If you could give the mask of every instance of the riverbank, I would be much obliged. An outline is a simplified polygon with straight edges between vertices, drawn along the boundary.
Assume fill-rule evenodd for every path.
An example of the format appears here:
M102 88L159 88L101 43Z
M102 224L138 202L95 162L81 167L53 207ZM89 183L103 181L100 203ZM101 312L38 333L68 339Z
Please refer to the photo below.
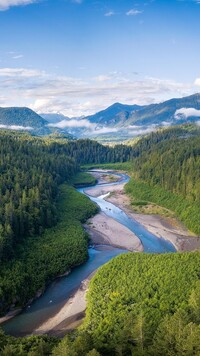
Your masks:
M110 193L105 199L110 202L117 206L125 212L129 217L134 219L142 225L150 232L159 238L163 238L171 242L175 247L179 251L192 251L200 249L200 238L191 234L177 219L173 218L168 218L164 216L155 215L151 214L142 214L134 212L134 210L131 206L131 199L125 194L124 189L124 183L112 186L103 186L99 187L97 186L86 190L85 192L92 197L96 197ZM95 236L98 234L102 235L102 241L104 241L104 234L105 228L96 223L98 215L93 218L89 220L90 222L89 232L93 239L93 235L95 244ZM99 176L101 176L101 172L98 172Z
M115 246L113 247L123 248L128 250L132 252L142 252L143 248L142 244L139 238L132 232L127 228L102 212L99 213L92 218L90 218L84 226L86 231L90 236L90 238L93 244L97 245L101 244Z
M71 297L67 301L60 311L54 316L38 327L33 333L35 335L40 335L45 334L57 336L61 337L69 331L74 329L80 325L85 315L86 305L86 293L88 289L89 283L91 279L95 272L93 272L84 280L82 282L79 288L72 293Z

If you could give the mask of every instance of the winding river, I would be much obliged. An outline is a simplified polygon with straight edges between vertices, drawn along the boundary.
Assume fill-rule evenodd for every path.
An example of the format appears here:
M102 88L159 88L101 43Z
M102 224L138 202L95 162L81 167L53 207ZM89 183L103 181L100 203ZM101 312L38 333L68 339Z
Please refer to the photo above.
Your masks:
M63 307L67 300L80 285L82 281L88 277L91 273L99 267L104 264L117 255L128 252L125 250L112 247L108 248L99 246L101 247L89 248L89 258L87 262L80 266L73 269L69 275L57 279L51 284L40 298L36 300L21 313L12 319L4 323L2 327L6 333L17 336L21 336L30 334L43 323L54 315ZM103 196L95 198L90 196L90 199L99 205L100 209L107 215L113 218L128 228L139 237L144 247L144 251L150 253L156 253L175 252L176 250L172 244L166 240L158 238L146 230L141 224L130 218L120 209L114 205L104 200ZM128 182L129 178L126 174L117 174L122 179L118 182L105 184L110 186L123 183ZM82 188L79 188L78 191L85 194L84 191L92 187L86 187Z

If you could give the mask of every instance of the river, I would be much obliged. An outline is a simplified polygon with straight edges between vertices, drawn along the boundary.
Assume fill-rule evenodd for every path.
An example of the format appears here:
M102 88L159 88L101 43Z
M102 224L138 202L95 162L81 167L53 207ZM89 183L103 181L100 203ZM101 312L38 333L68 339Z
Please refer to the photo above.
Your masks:
M107 262L114 257L128 251L112 247L110 248L106 248L102 246L102 247L89 248L89 258L87 262L78 267L74 268L70 274L61 278L56 279L46 290L42 296L25 309L18 315L12 319L6 322L2 326L3 330L10 335L21 336L30 334L44 322L53 316L63 307L67 300L72 294L74 290L80 286L82 280L86 279L91 273L99 267ZM172 244L166 240L158 238L146 230L141 224L130 218L120 209L114 205L104 200L103 197L94 198L90 196L90 199L98 204L102 211L107 215L115 219L119 222L127 227L139 237L144 247L144 251L148 253L156 253L175 252L176 250ZM129 178L126 174L118 174L121 179L119 182L105 184L110 186L123 183L128 182ZM89 187L85 187L77 189L82 193Z

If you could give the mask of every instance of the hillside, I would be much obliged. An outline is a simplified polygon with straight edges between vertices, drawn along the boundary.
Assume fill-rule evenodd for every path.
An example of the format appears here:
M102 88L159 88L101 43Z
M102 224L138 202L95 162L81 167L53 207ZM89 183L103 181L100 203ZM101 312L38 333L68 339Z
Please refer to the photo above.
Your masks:
M200 112L183 110L181 112L177 112L177 110L191 108L191 109L200 110L200 93L194 95L178 99L172 99L159 104L150 105L138 111L132 112L129 117L126 123L128 125L148 125L152 124L161 125L166 125L166 122L171 125L180 124L186 122L192 122L200 119Z
M143 106L133 105L126 105L119 103L114 103L114 104L104 110L101 111L93 115L85 117L92 123L95 123L99 125L108 125L114 126L120 124L120 125L125 124L129 118L131 112L138 111L144 108Z
M199 221L200 209L200 128L191 124L161 130L151 134L148 136L139 140L136 144L133 143L133 154L134 158L132 162L132 178L126 187L126 192L133 198L133 205L135 200L155 203L168 209L173 210L182 222L192 231L200 235Z
M20 131L26 131L34 135L42 136L52 134L58 135L63 135L67 138L71 139L72 137L66 130L62 130L58 128L49 127L49 122L43 118L35 112L29 108L23 107L8 107L6 108L0 108L0 129L10 129Z
M48 122L45 120L40 116L30 109L25 107L10 107L6 108L0 108L0 125L6 125L0 127L4 128L19 129L40 135L45 135L51 133L51 131L48 127Z

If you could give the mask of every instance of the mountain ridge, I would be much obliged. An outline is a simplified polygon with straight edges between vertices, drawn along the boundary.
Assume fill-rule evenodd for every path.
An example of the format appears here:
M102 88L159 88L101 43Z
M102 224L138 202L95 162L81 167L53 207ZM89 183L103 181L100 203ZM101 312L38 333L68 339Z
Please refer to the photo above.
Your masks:
M132 137L140 136L153 131L159 127L174 126L184 123L196 122L200 122L200 92L192 95L180 98L173 98L160 103L141 106L136 104L130 105L124 104L117 102L105 109L91 115L79 118L76 117L72 118L67 117L60 113L43 114L39 115L32 110L26 107L21 107L0 108L0 128L12 128L24 131L28 131L35 135L48 135L58 131L58 134L71 135L78 138L92 138L100 141L111 142L129 139Z

